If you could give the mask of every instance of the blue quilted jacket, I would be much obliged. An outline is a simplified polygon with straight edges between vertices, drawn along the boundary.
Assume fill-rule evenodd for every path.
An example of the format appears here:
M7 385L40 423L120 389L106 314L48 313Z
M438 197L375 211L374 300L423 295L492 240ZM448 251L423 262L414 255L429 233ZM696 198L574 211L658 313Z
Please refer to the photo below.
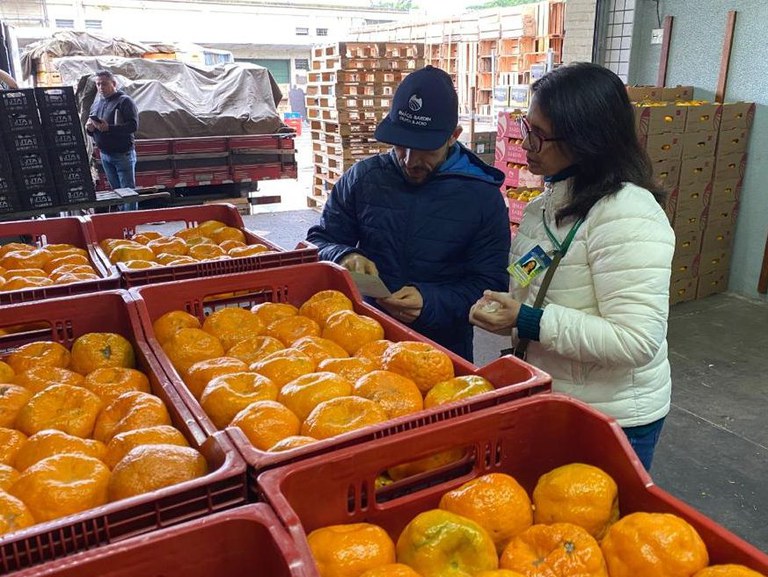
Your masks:
M507 268L510 245L510 236L507 212L499 188L504 176L500 171L485 164L463 146L456 143L446 160L429 180L419 186L407 183L393 151L360 161L345 173L335 185L326 204L319 224L309 229L307 239L319 247L321 260L338 262L349 252L360 253L375 263L383 281L393 293L407 284L417 287L423 297L424 305L420 316L410 327L471 361L473 332L468 320L469 309L482 295L483 290L507 291L509 282Z

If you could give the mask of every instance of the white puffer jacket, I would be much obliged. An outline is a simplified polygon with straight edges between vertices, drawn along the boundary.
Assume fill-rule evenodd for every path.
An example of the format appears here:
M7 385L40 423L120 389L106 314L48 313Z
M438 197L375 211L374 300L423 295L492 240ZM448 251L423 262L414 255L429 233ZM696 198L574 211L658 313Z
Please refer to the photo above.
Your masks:
M590 211L557 269L545 298L539 342L530 342L527 361L552 375L554 390L578 398L617 420L622 427L646 425L665 416L670 408L671 382L666 339L671 268L675 239L666 215L648 190L627 183L617 194L601 199ZM548 252L554 248L543 226L543 208L550 231L562 243L574 222L570 220L557 227L554 214L567 202L570 179L547 187L544 194L530 202L511 248L512 263L538 244ZM512 286L512 293L518 300L532 306L544 276L543 272L526 288Z

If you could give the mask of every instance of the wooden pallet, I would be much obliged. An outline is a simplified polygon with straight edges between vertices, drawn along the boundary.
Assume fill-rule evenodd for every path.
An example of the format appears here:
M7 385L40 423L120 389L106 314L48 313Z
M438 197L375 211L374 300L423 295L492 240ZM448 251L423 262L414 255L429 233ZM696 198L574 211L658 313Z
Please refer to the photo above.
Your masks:
M349 160L357 160L388 151L389 145L383 143L347 144L332 142L313 141L313 153L325 154Z
M317 59L333 57L344 58L379 58L383 57L392 58L424 58L424 47L423 43L411 42L402 43L396 42L342 42L323 46L314 47L312 51L312 58Z
M339 123L338 121L318 119L312 119L310 122L310 129L313 133L321 133L338 136L343 138L353 136L364 138L372 138L376 127L376 123L362 124L352 125Z
M397 87L396 83L350 83L336 82L323 84L321 83L308 85L307 90L307 97L330 96L334 96L339 98L350 97L376 97L383 98L392 96Z
M308 96L306 98L306 103L307 107L313 107L340 110L338 111L348 110L352 111L357 110L364 109L369 111L374 110L390 110L392 96L344 96L322 95Z
M374 128L386 115L389 109L359 110L341 110L307 105L307 116L310 121L319 120L333 122L341 124L372 125Z
M389 58L375 58L347 59L345 62L338 59L331 58L324 60L312 60L310 70L314 72L330 72L345 71L349 72L370 71L410 71L417 70L424 67L425 63L425 59Z
M352 84L372 84L397 86L410 72L410 70L356 70L352 71L344 70L330 70L326 71L314 70L308 71L308 80L309 84L335 84L339 83Z
M347 147L353 148L372 147L382 144L376 140L373 133L364 133L362 132L346 136L335 133L324 132L320 130L312 130L312 138L313 142L335 144L341 145Z

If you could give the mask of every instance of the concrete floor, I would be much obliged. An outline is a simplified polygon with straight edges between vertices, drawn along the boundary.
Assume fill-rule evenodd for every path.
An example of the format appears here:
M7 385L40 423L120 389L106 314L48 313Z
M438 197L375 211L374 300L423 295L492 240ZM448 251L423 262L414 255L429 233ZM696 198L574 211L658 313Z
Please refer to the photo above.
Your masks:
M725 294L672 306L668 338L673 378L673 403L656 454L652 476L659 486L692 506L762 550L768 552L768 419L768 301L759 302ZM285 212L272 212L244 217L248 227L284 247L294 247L304 236L308 227L317 222L319 214L311 209ZM478 330L475 343L475 363L481 366L498 356L498 351L506 346L506 340Z

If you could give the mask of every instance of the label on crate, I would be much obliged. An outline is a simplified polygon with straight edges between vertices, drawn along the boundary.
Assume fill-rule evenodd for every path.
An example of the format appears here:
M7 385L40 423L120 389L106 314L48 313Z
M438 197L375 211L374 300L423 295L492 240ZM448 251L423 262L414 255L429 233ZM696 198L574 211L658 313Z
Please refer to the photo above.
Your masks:
M59 109L53 109L43 115L43 121L51 126L58 128L66 128L79 126L79 118L75 111Z
M29 209L44 208L57 205L56 204L55 196L51 193L46 191L39 191L35 192L22 193L26 204Z
M87 165L88 163L86 155L86 151L78 148L67 148L54 151L51 154L53 160L59 167L80 166Z
M9 129L13 132L29 131L37 129L39 124L39 121L36 114L26 113L10 113L6 116Z
M10 149L19 152L36 151L44 148L44 143L41 134L37 132L14 132L9 135L10 141Z
M89 202L95 200L95 192L92 184L82 184L79 186L60 189L63 204L71 204Z
M26 90L0 91L0 102L2 102L2 107L8 112L16 112L29 113L36 110L36 104L34 99L34 95L31 89Z
M2 185L0 184L0 209L0 213L6 213L13 212L17 210L16 199L12 193L2 191ZM0 178L0 183L3 183L1 178Z
M38 103L42 106L50 108L64 108L72 106L74 103L74 92L71 87L53 88L36 88L36 95Z
M29 152L18 155L16 162L19 169L23 172L37 172L44 171L47 165L47 160L42 152Z
M78 146L82 144L82 134L79 127L65 128L61 128L57 130L52 130L47 133L50 141L53 146L59 148Z
M70 166L68 167L62 167L58 172L61 181L65 186L74 185L79 185L91 179L90 171L87 170L80 166Z

